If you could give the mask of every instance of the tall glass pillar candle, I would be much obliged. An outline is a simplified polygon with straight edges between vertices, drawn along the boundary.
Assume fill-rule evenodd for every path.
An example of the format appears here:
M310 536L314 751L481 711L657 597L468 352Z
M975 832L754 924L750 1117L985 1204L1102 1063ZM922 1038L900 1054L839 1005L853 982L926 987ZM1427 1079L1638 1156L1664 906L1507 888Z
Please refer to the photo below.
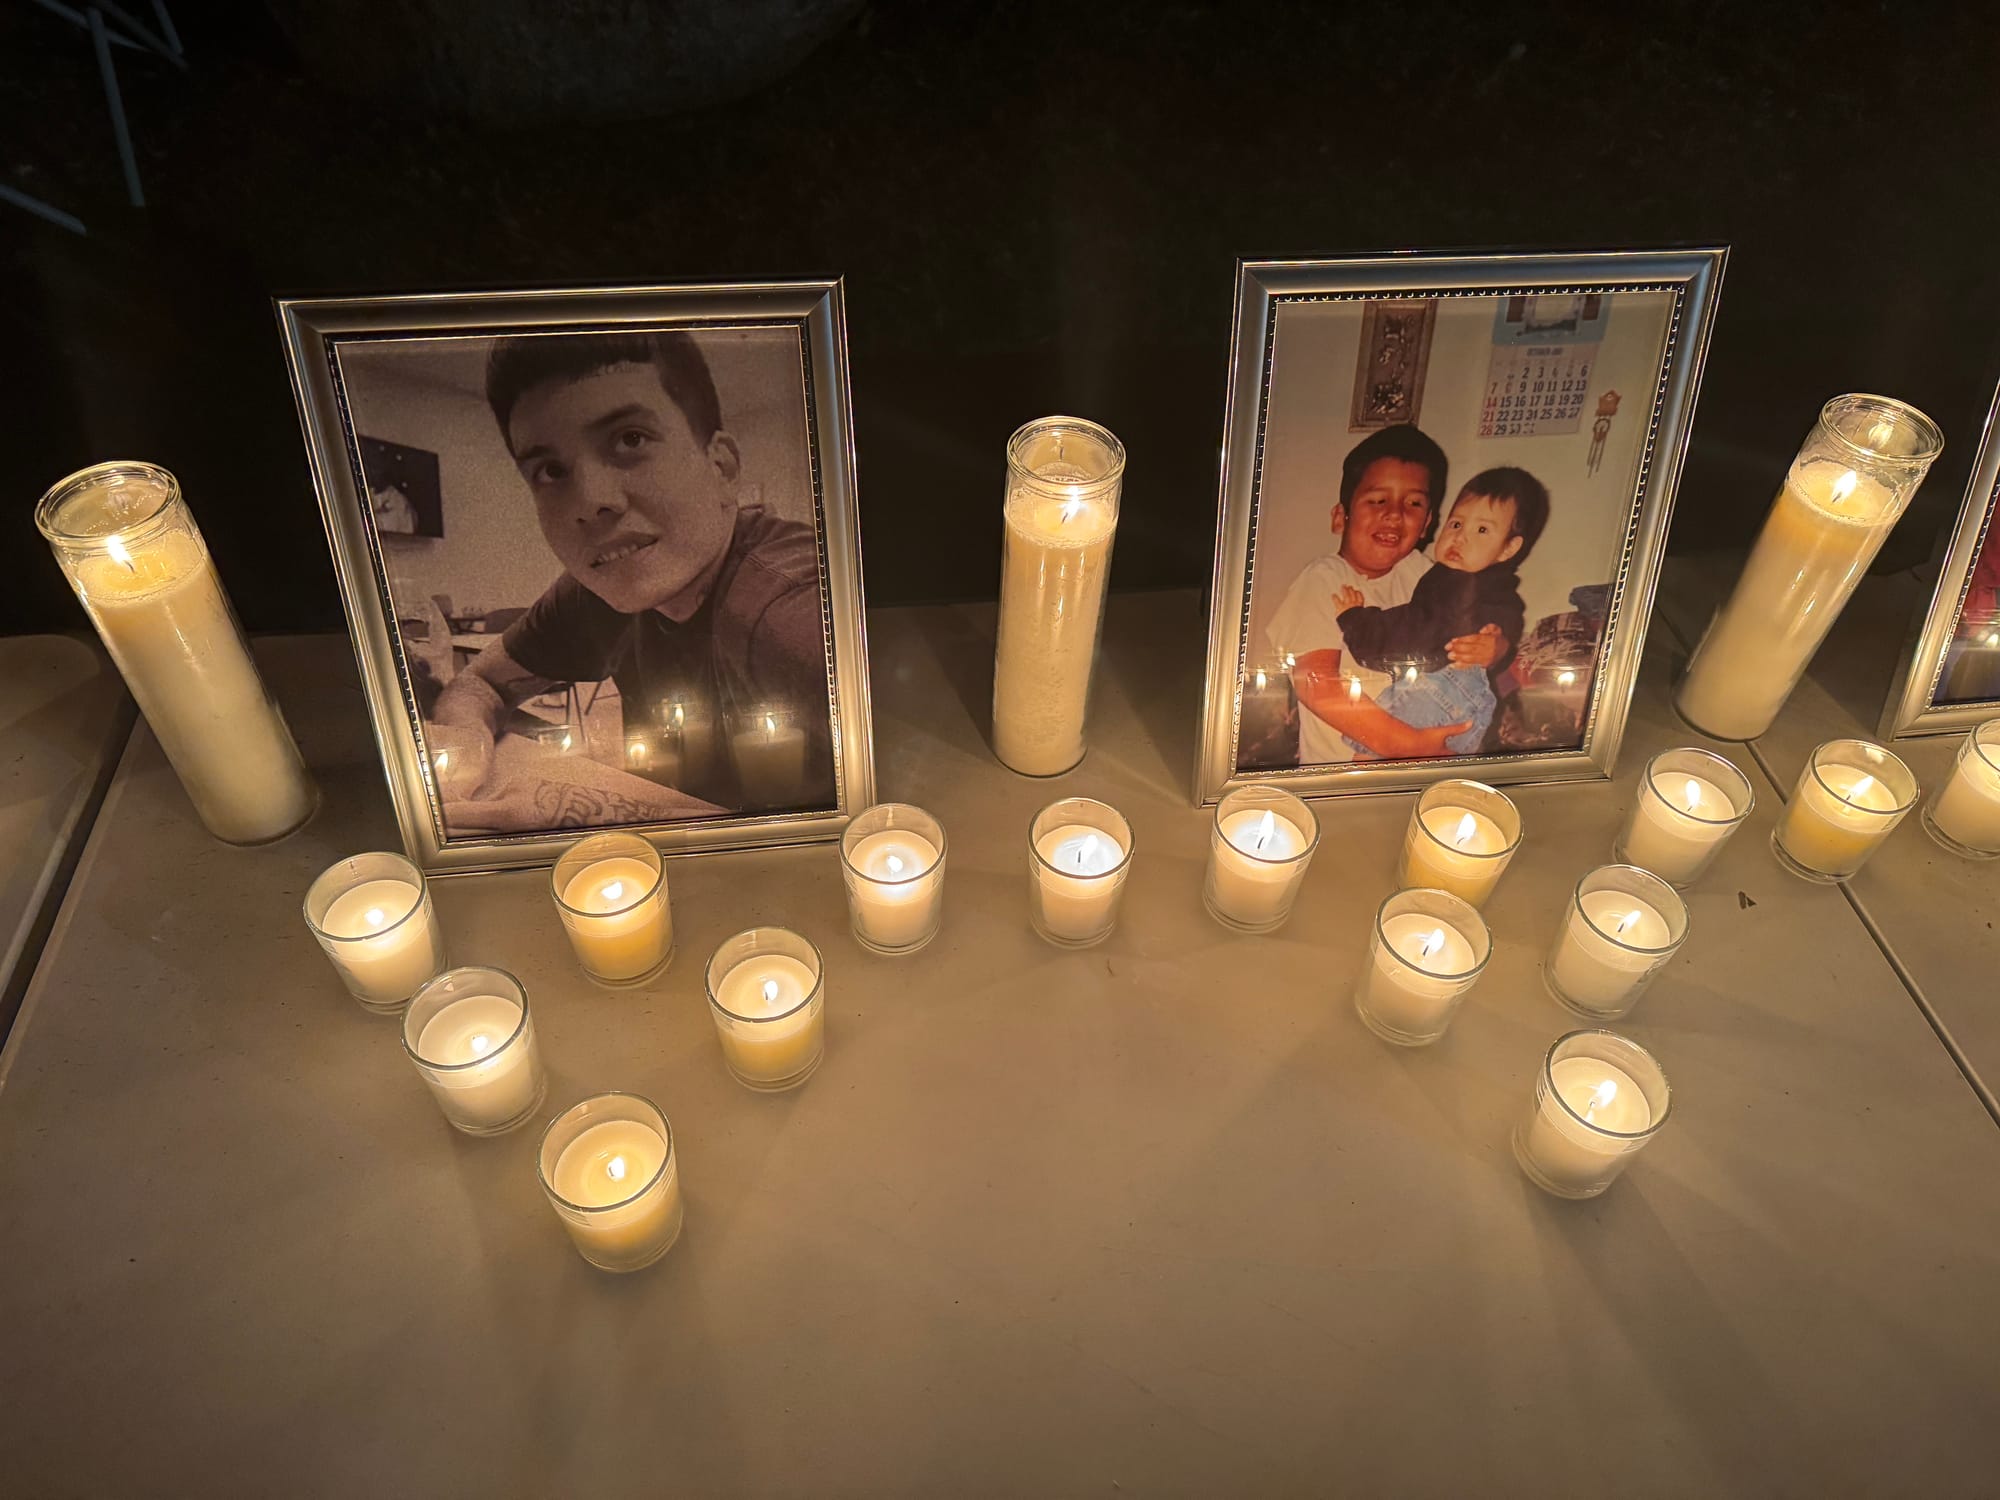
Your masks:
M1032 929L1045 940L1059 947L1082 948L1101 942L1113 931L1135 845L1130 825L1116 809L1090 798L1067 798L1048 805L1031 821L1029 836L1029 910Z
M384 1014L400 1010L423 984L444 968L444 946L423 875L411 862L397 854L382 852L349 856L330 865L309 887L304 903L305 919L351 994L364 1008Z
M1490 934L1478 911L1462 899L1445 891L1417 889L1393 893L1377 911L1369 955L1355 992L1355 1007L1362 1021L1380 1038L1401 1046L1426 1046L1443 1036L1464 997L1482 973L1491 952Z
M1655 754L1642 772L1631 812L1614 845L1614 858L1621 863L1640 866L1676 887L1685 888L1696 883L1755 805L1751 781L1729 760L1699 748L1681 748Z
M1210 913L1224 925L1247 933L1267 933L1281 927L1288 917L1318 844L1318 820L1307 804L1293 794L1270 786L1240 786L1220 798L1212 827L1203 899Z
M668 886L660 853L646 840L633 834L607 833L582 838L565 850L552 871L552 894L578 963L593 980L609 987L635 986L655 978L672 960L674 941Z
M2000 717L1979 725L1962 742L1950 776L1939 795L1926 805L1922 819L1925 828L1942 848L1968 859L1985 860L2000 857Z
M1791 467L1733 592L1712 621L1677 691L1677 709L1687 722L1713 738L1739 741L1758 737L1770 725L1943 446L1941 432L1928 416L1886 396L1840 395L1826 404Z
M1418 797L1406 834L1400 871L1402 888L1441 889L1458 896L1475 907L1483 906L1517 850L1522 833L1519 813L1510 799L1490 786L1467 780L1446 780L1430 785Z
M1079 418L1052 417L1025 424L1009 439L1003 565L997 634L993 721L993 748L1003 764L1025 775L1050 776L1069 770L1082 759L1091 674L1100 633L1125 461L1124 447L1107 429Z
M1668 883L1652 872L1633 865L1610 865L1590 872L1577 884L1560 922L1544 967L1544 982L1552 997L1571 1010L1594 1020L1613 1020L1627 1014L1686 937L1688 920L1685 903Z
M1814 749L1772 837L1772 847L1781 864L1801 878L1818 883L1837 883L1854 875L1897 826L1919 796L1916 780L1905 764L1887 750L1866 741L1847 739L1827 742Z
M503 970L477 966L448 969L421 988L403 1015L403 1046L447 1119L458 1130L477 1136L497 1135L516 1128L540 1107L547 1088L524 985Z
M850 822L842 837L840 852L854 938L866 949L884 955L910 954L926 946L938 931L942 910L946 839L942 825L926 811L907 804L886 803L867 808Z
M317 791L273 699L264 685L176 479L165 470L145 463L116 462L97 465L67 477L41 498L35 518L209 832L229 844L258 844L281 838L303 824L317 806Z
M824 1053L824 995L821 955L811 942L788 929L770 927L749 929L725 941L713 953L706 972L706 990L725 1063L739 1082L756 1092L780 1092L802 1086L819 1066Z
M1672 1098L1663 1069L1646 1049L1608 1030L1581 1030L1562 1036L1549 1048L1536 1077L1533 1108L1512 1138L1516 1158L1527 1178L1558 1198L1583 1199L1601 1195L1665 1123Z
M658 1261L673 1247L684 1224L684 1205L671 1126L657 1106L639 1095L611 1092L589 1098L558 1115L544 1130L538 1155L538 1177L551 1206L585 1261L600 1269L620 1273L640 1270Z

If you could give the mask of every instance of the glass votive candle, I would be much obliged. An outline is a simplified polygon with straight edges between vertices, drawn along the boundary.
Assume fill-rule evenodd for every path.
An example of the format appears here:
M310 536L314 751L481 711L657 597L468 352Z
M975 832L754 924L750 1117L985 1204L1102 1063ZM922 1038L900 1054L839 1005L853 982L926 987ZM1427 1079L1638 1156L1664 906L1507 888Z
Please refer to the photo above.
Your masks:
M1031 926L1045 940L1059 947L1082 948L1103 941L1113 929L1135 845L1130 825L1121 813L1104 803L1086 798L1066 798L1047 805L1032 820L1029 832L1029 909Z
M424 876L410 861L391 852L353 855L335 862L319 875L308 889L303 906L305 919L350 993L366 1009L386 1015L401 1010L424 983L444 968L445 956L441 929L435 917Z
M756 1092L780 1092L801 1086L819 1066L824 1053L824 991L821 955L811 942L786 928L766 927L749 929L724 941L715 951L706 970L706 991L725 1062L740 1083Z
M639 1095L610 1091L582 1101L557 1116L544 1130L538 1156L538 1175L545 1194L582 1257L593 1266L612 1272L632 1272L653 1264L673 1248L684 1223L684 1205L670 1123L656 1105Z
M1590 1019L1613 1020L1629 1012L1657 973L1676 952L1686 936L1689 921L1685 903L1672 887L1654 873L1631 864L1602 866L1583 877L1573 892L1544 966L1544 982L1552 997L1571 1010Z
M545 1096L546 1080L529 1012L527 991L515 977L494 967L469 966L449 969L426 983L411 1001L403 1019L403 1045L448 1121L460 1131L477 1136L497 1135L516 1128L540 1107Z
M1364 1024L1381 1039L1402 1046L1426 1046L1443 1036L1463 999L1483 971L1492 950L1489 931L1478 911L1462 898L1442 890L1416 889L1395 892L1382 903L1375 921L1369 959L1355 991L1355 1007Z
M1728 759L1707 750L1690 747L1664 751L1651 758L1642 772L1633 808L1613 847L1614 860L1648 869L1672 886L1684 888L1696 883L1754 807L1754 792L1748 778Z
M1819 883L1837 883L1855 874L1904 817L1919 795L1916 779L1901 760L1878 745L1852 738L1826 742L1813 751L1771 840L1774 853L1785 868L1804 879Z
M669 894L661 854L646 839L627 833L605 833L581 838L563 853L552 871L552 893L578 962L588 976L603 986L626 987L642 984L658 976L671 961L674 944Z
M1985 860L2000 857L2000 717L1981 723L1962 742L1951 774L1940 794L1924 807L1922 824L1940 846L1966 859Z
M865 809L850 822L841 839L840 852L854 938L861 946L879 954L898 955L919 951L935 937L941 918L947 840L942 825L926 811L908 804L884 803Z
M1268 933L1284 925L1309 868L1319 837L1318 819L1306 803L1293 794L1273 787L1253 785L1236 788L1220 798L1213 823L1204 894L1209 913L1226 926L1246 933Z
M1519 813L1510 799L1492 787L1471 780L1455 779L1434 783L1419 795L1406 833L1400 873L1401 887L1446 890L1476 907L1483 906L1518 848L1522 833Z
M1524 1174L1541 1189L1561 1198L1582 1199L1601 1194L1666 1122L1672 1096L1663 1070L1646 1048L1607 1030L1578 1030L1559 1038L1550 1048L1537 1075L1533 1111L1513 1135L1513 1149Z
M728 744L746 810L769 810L797 806L804 789L808 747L806 733L789 710L771 706L740 713L733 717Z

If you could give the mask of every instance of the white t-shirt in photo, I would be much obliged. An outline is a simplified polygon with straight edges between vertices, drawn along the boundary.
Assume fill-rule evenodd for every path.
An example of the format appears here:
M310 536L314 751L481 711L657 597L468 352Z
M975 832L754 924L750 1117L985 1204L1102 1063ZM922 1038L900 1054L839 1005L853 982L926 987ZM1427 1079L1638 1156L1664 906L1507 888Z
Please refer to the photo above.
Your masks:
M1358 679L1363 693L1374 699L1391 684L1390 675L1364 668L1345 657L1344 638L1337 622L1340 609L1333 597L1342 586L1355 587L1368 605L1385 608L1408 603L1418 582L1432 565L1429 559L1414 550L1382 576L1372 578L1360 572L1336 551L1321 556L1300 571L1266 628L1266 636L1277 653L1297 657L1322 649L1342 650L1342 674ZM1299 712L1301 765L1346 763L1354 759L1355 749L1340 733L1302 705Z

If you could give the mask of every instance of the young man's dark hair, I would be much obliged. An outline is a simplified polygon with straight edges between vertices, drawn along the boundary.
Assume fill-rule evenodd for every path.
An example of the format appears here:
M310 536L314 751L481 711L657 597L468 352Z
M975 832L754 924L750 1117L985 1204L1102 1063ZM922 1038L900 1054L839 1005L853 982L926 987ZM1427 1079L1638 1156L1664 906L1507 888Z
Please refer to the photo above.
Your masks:
M697 442L706 443L724 426L718 397L708 363L690 333L681 332L524 335L496 339L486 369L486 397L506 441L515 403L530 389L550 379L575 380L621 364L652 364L664 390L682 412Z
M1550 495L1545 485L1531 474L1519 467L1499 467L1483 471L1466 483L1463 492L1514 504L1513 535L1521 539L1521 546L1508 561L1516 568L1524 561L1545 529L1550 513Z
M1344 505L1350 502L1369 467L1377 461L1387 459L1416 464L1426 468L1431 477L1432 504L1434 513L1444 497L1448 468L1447 457L1437 443L1415 426L1407 423L1381 428L1364 439L1349 452L1343 462L1338 500Z

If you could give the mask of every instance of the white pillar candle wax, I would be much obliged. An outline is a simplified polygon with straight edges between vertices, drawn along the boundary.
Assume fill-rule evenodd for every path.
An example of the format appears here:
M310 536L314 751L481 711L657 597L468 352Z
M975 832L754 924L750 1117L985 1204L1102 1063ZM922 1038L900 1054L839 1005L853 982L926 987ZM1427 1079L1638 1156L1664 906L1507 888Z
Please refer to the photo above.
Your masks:
M657 850L637 835L605 834L586 837L569 848L553 869L552 886L559 913L579 964L594 981L613 987L641 984L653 978L672 960L673 926L664 868Z
M1461 899L1445 891L1418 889L1393 893L1378 911L1369 958L1355 991L1355 1007L1361 1019L1378 1037L1403 1047L1428 1045L1444 1035L1459 1006L1479 976L1490 953L1490 936L1477 911Z
M1265 787L1244 787L1226 794L1218 805L1212 830L1204 896L1209 912L1228 927L1259 934L1275 930L1287 919L1308 869L1318 841L1317 819L1305 803L1288 793Z
M1081 798L1051 804L1038 815L1030 830L1030 918L1037 933L1056 946L1082 947L1104 940L1114 928L1132 849L1130 828L1121 815L1104 804Z
M994 753L1011 769L1027 775L1054 775L1071 769L1083 757L1085 719L1117 521L1124 450L1108 431L1079 419L1053 418L1023 426L1010 438L1002 581L997 631L993 720Z
M1546 1191L1559 1197L1586 1198L1602 1193L1666 1121L1670 1097L1664 1074L1646 1050L1610 1032L1574 1032L1553 1044L1538 1075L1534 1110L1513 1138L1516 1156L1526 1175Z
M1697 648L1676 696L1684 720L1716 739L1749 740L1766 732L1943 445L1936 426L1913 408L1881 397L1843 396L1828 403L1782 486L1740 578Z
M818 953L807 940L780 928L752 929L720 945L709 964L707 980L711 1010L726 1063L739 1082L756 1091L777 1092L800 1086L818 1068L824 1049L822 969Z
M1641 866L1675 887L1691 886L1705 871L1754 806L1754 796L1749 780L1728 761L1705 750L1690 748L1663 752L1648 762L1635 793L1633 808L1613 848L1618 862Z
M1519 820L1511 802L1489 786L1464 780L1435 783L1421 795L1405 837L1400 879L1402 887L1439 889L1451 892L1476 907L1484 905L1510 861L1519 839Z
M352 995L365 1007L382 1013L400 1009L444 964L443 942L421 874L402 857L386 853L357 856L337 862L316 879L305 900L306 920Z
M496 969L472 967L448 970L423 987L412 1001L404 1021L404 1046L449 1122L468 1134L493 1135L517 1127L539 1107L547 1087L524 990L512 976Z
M1842 881L1855 874L1900 822L1917 795L1916 782L1902 762L1887 751L1866 742L1849 740L1820 745L1813 753L1773 835L1773 849L1786 868L1806 879L1822 883Z
M751 722L732 736L731 749L745 806L749 808L776 808L796 805L802 793L805 773L806 736L802 729L770 711L752 716Z
M685 1212L670 1124L654 1105L636 1095L608 1094L587 1100L558 1116L545 1131L540 1153L540 1175L545 1192L580 1254L597 1268L615 1272L636 1271L654 1263L671 1249L683 1227Z
M1926 807L1923 822L1940 846L1965 858L1985 860L2000 857L2000 719L1992 719L1977 727L1962 743L1950 775L1938 797Z
M1658 971L1677 950L1686 933L1686 907L1669 885L1657 876L1635 866L1606 866L1585 876L1569 902L1544 965L1544 981L1554 999L1573 1010L1596 1019L1612 1019L1629 1012Z
M922 810L903 804L880 804L859 814L842 837L841 854L855 940L874 952L889 954L911 953L927 944L937 931L942 907L945 839L942 826Z
M288 730L257 671L212 563L172 475L149 465L114 462L73 474L42 498L35 517L207 829L225 843L254 844L275 840L297 829L317 806L317 793Z

